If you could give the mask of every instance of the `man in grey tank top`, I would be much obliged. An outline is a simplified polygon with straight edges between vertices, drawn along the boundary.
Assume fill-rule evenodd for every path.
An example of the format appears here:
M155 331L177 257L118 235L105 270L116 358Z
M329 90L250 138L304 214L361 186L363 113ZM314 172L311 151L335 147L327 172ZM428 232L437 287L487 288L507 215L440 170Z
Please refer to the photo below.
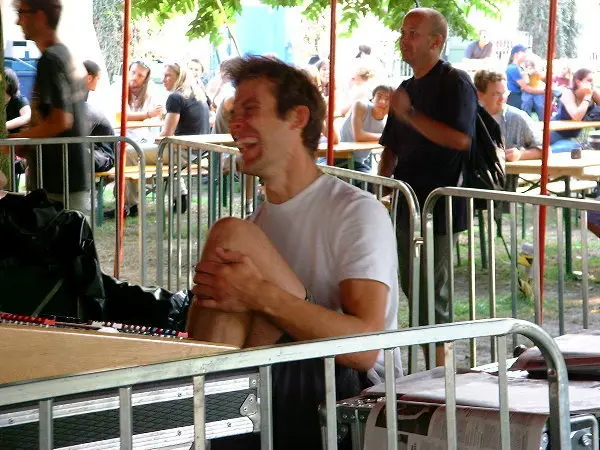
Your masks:
M392 87L384 85L379 85L373 90L372 99L368 104L361 101L356 101L353 106L351 112L344 121L340 131L340 142L378 142L380 138L386 122L389 109L389 105ZM371 169L371 151L366 151L354 152L354 168L359 171L368 173ZM340 165L346 162L343 160L336 161L336 165Z

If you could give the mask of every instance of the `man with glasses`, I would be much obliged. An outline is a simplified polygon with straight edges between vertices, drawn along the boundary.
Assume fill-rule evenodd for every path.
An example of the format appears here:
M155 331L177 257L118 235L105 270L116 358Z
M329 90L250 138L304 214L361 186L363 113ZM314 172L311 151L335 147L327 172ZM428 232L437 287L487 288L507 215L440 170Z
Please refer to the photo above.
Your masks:
M384 148L379 169L380 176L392 176L409 184L414 190L422 208L429 194L438 187L461 185L463 165L471 146L471 140L474 135L477 103L475 90L467 74L454 69L440 58L448 32L447 20L438 11L428 8L415 8L405 16L400 32L399 44L403 59L410 65L414 73L413 77L404 81L392 95L389 116L380 141ZM450 251L446 234L446 213L444 201L438 201L434 211L435 295L435 323L443 323L449 321L448 276L448 266ZM398 239L399 261L402 286L406 294L408 287L409 237L407 232L408 216L406 207L399 205ZM454 241L458 239L458 232L466 228L466 210L464 202L454 202L452 210ZM419 313L419 325L427 324L426 280L422 277ZM438 364L443 363L443 354L441 346L438 352Z
M56 31L62 9L61 0L16 0L15 5L18 15L17 23L22 29L26 39L34 41L42 53L37 65L37 73L32 96L32 127L9 136L12 138L29 138L74 137L84 136L86 127L85 96L84 82L86 73L82 65L75 63L67 47L58 40ZM41 162L37 161L36 151L28 147L23 147L16 151L19 155L27 158L29 163L28 189L44 187L50 198L62 201L64 189L63 182L63 145L43 145L41 151ZM90 206L89 198L90 180L90 157L83 144L69 144L67 148L69 208L88 213ZM38 185L38 162L41 168L42 183Z

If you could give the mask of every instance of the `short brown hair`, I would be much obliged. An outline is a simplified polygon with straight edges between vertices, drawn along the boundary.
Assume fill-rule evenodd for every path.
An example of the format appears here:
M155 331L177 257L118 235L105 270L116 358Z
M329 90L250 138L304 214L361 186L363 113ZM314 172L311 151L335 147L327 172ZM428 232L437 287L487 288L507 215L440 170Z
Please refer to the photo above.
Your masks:
M325 111L325 103L318 89L311 81L305 72L289 65L276 58L253 55L245 55L230 62L226 68L226 76L232 83L236 87L244 81L262 78L271 81L274 87L273 92L276 99L278 116L283 119L290 110L297 106L306 106L310 114L309 120L302 131L302 138L304 146L312 152L316 152L321 134Z
M26 3L32 10L37 11L42 11L46 16L48 24L51 29L56 30L59 21L61 16L62 9L62 5L61 0L21 0L22 3ZM15 6L17 5L17 1L15 1Z
M496 82L504 81L506 77L502 73L484 70L480 70L475 73L474 79L474 83L478 91L482 94L486 92L489 84Z

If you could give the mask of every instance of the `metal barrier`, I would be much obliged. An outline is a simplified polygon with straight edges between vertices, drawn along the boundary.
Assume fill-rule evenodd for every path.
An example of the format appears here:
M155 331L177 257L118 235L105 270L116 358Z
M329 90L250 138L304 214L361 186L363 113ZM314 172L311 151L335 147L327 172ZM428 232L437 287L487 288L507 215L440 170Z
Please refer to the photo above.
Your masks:
M139 177L138 181L141 185L140 193L144 192L145 155L137 143L129 138L118 136L92 136L88 137L59 138L13 139L0 139L0 147L8 147L10 159L10 182L9 191L17 192L16 177L14 166L17 146L27 146L35 148L37 165L36 169L37 177L37 186L43 188L44 182L42 170L43 156L42 145L62 145L62 180L63 202L65 209L69 209L70 203L69 195L68 144L83 144L89 146L95 143L116 143L124 142L130 146L136 153L139 160ZM140 277L142 285L146 283L147 275L146 248L146 218L144 195L141 193L140 206L140 218L138 226L139 238L139 251ZM91 170L89 174L90 186L90 208L89 215L91 228L95 233L97 212L95 206L99 200L96 190L96 174L94 170L94 154L88 149L88 156ZM120 160L120 153L117 148L115 166L115 181L119 190L119 182L118 171ZM117 215L117 231L123 226L119 215ZM115 244L115 257L118 249ZM119 208L119 201L117 197L117 208ZM102 210L97 213L102 214Z
M245 174L236 172L235 157L239 152L236 148L187 140L180 138L166 138L161 143L157 157L157 174L163 174L163 162L168 151L168 179L173 180L164 196L164 186L158 185L157 207L157 284L164 287L166 271L166 288L178 290L192 287L193 264L200 259L201 249L206 231L219 218L227 216L244 218L246 214L246 204L250 199L256 208L258 199L257 192L258 181L254 176L249 183ZM419 298L419 273L420 261L420 246L422 242L420 234L420 212L417 199L411 187L400 181L330 166L319 166L324 173L352 182L364 190L371 189L380 201L384 196L385 190L391 190L389 209L395 230L398 202L405 199L409 210L409 237L412 241L410 247L409 298ZM193 213L197 220L193 223L191 209L183 217L179 205L173 212L164 205L171 205L180 194L180 178L184 179L190 188L190 205L194 196L198 203L198 210ZM416 348L411 350L409 368L411 372L416 371ZM207 205L203 204L202 176L207 176ZM235 196L235 176L239 177L241 187L239 196ZM201 158L207 158L206 174L202 175ZM169 239L164 243L165 229ZM176 170L187 165L188 170ZM193 180L196 185L192 196ZM247 186L251 186L251 192L247 192Z
M496 317L496 258L494 246L495 235L494 202L509 203L510 227L510 269L512 317L517 318L518 277L517 268L517 223L516 204L520 203L534 206L533 242L534 250L533 264L534 282L534 322L539 325L543 323L539 273L540 256L539 245L539 207L544 206L556 208L556 220L558 284L559 335L565 334L564 297L564 240L562 224L563 210L575 209L580 211L580 226L582 238L581 254L582 264L581 292L582 298L582 328L588 328L589 322L588 262L587 239L587 210L600 211L600 202L576 199L461 188L446 187L434 190L427 199L423 208L423 230L425 251L424 256L427 269L427 283L428 323L434 324L434 279L432 275L434 268L434 251L432 243L434 236L433 224L434 218L433 210L437 201L444 197L448 211L446 224L448 232L448 244L452 250L452 197L467 198L469 284L469 320L476 320L475 248L474 211L474 199L487 200L487 227L489 255L488 282L490 317ZM449 274L450 322L454 321L453 315L455 298L454 285L454 264L453 253L450 249ZM477 365L476 341L472 341L470 346L471 362L473 366ZM498 352L492 342L491 355L493 361L497 360ZM418 310L418 303L414 303L412 308ZM517 345L516 338L513 343Z
M180 378L191 378L194 388L194 432L195 448L199 450L205 447L205 378L207 374L257 367L260 373L259 390L261 449L272 449L271 368L273 364L320 358L324 358L326 397L327 449L337 449L337 437L335 375L335 356L349 353L383 349L385 356L386 398L396 399L393 352L395 348L444 342L446 353L446 414L448 449L457 449L455 368L454 341L489 336L497 339L499 350L506 350L506 335L516 333L528 336L541 350L548 368L550 418L549 425L552 449L570 449L569 401L567 372L564 360L556 344L544 330L529 322L511 319L493 319L352 336L265 348L228 352L216 355L107 371L69 376L68 379L56 378L0 386L0 407L29 402L39 402L39 449L53 449L53 403L57 397L109 389L119 389L120 449L132 449L132 405L131 390L133 385ZM501 431L501 449L510 449L510 437L506 361L502 357L499 361L499 396ZM388 437L388 450L397 449L397 406L395 401L387 401L386 406Z

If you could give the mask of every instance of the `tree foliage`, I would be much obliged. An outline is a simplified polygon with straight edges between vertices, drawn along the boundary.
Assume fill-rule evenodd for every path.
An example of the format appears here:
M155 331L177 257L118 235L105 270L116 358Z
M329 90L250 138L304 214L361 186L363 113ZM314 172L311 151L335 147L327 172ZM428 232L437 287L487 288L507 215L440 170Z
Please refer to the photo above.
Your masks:
M196 16L189 25L187 35L191 38L208 36L213 43L219 43L221 39L221 27L226 23L233 23L242 10L241 0L136 0L132 5L134 17L154 15L161 23L175 14L196 11ZM338 7L341 12L341 25L350 31L357 26L360 19L370 13L391 29L395 30L399 29L405 14L417 4L416 0L339 0ZM470 10L476 9L492 17L499 17L501 6L512 0L423 0L418 2L420 6L436 8L447 18L454 34L466 38L474 35L474 28L466 21ZM301 7L305 16L313 20L319 19L329 7L329 0L259 0L264 4L273 7Z
M532 51L536 54L545 58L547 55L548 35L549 17L549 8L547 2L538 0L520 0L519 11L519 29L530 33L532 38ZM556 31L555 57L560 58L573 58L577 56L576 47L576 40L579 30L579 26L576 20L576 0L559 0L558 5Z
M122 11L122 0L93 0L93 22L100 46L107 68L108 77L111 81L114 75L119 73L122 60L123 22Z

